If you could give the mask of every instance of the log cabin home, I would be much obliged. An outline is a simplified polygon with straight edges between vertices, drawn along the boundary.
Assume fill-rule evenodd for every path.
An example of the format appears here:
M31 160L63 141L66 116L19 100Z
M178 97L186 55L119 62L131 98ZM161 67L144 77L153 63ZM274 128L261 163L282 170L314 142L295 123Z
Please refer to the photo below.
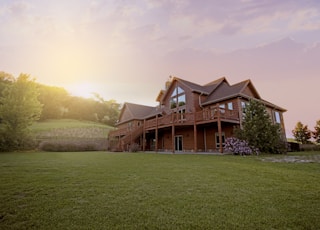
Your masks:
M250 80L246 80L233 85L230 85L225 77L220 78L204 85L200 85L175 77L171 77L165 84L165 89L161 90L156 99L159 104L154 107L130 103L124 103L115 130L111 131L108 137L109 145L109 149L113 151L130 151L133 146L141 151L182 152L218 152L222 153L225 139L234 136L234 127L241 127L244 114L244 108L250 99L258 100L264 104L271 118L273 123L278 123L281 128L283 137L285 140L285 132L283 114L286 110L261 98L258 92Z

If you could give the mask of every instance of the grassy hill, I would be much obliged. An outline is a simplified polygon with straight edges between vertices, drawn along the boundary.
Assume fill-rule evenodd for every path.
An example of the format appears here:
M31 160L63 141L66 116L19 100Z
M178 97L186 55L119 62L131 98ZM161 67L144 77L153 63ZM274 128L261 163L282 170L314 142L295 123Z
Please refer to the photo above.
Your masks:
M49 119L51 120L41 121L37 122L32 125L31 129L35 132L47 131L51 131L55 129L60 129L79 128L102 128L107 130L108 131L114 128L103 124L89 121L82 121L70 119Z
M40 149L50 150L42 147L46 146L50 146L51 151L55 150L57 151L64 150L62 151L75 150L101 150L105 148L105 144L109 131L114 128L100 123L87 121L83 121L68 119L60 119L58 120L49 120L45 121L37 122L32 125L31 130L39 144ZM86 146L82 147L79 146Z

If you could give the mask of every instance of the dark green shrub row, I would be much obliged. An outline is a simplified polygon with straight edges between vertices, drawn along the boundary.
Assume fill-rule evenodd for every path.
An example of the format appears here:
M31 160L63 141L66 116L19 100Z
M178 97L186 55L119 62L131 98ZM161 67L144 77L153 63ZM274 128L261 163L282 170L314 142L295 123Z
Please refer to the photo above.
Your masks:
M106 150L107 148L107 144L105 139L82 140L81 139L75 140L77 139L72 139L68 140L47 140L40 142L39 146L39 150L45 151L64 152L68 152L87 151L99 151Z
M300 147L300 151L320 151L320 145L312 144L301 144Z
M32 136L25 135L19 136L10 135L2 133L0 133L0 152L27 150L32 150L36 148L37 147L37 143Z

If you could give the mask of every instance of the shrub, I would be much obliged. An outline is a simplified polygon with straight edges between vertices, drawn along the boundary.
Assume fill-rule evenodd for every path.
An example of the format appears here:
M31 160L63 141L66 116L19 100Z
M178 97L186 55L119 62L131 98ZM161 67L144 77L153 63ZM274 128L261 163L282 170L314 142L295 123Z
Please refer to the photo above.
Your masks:
M24 133L20 135L14 135L10 133L4 133L0 132L0 152L26 150L32 150L36 148L37 144L36 145L36 140L31 135L25 134Z
M130 147L130 152L138 152L140 150L140 146L136 143L132 143Z
M44 151L65 152L89 151L97 151L106 150L107 146L106 147L106 142L103 138L103 140L95 140L97 139L89 140L79 140L71 139L69 140L52 140L42 141L39 145L39 149Z
M320 151L320 145L312 144L301 144L300 147L301 151Z
M245 142L247 141L232 137L231 138L227 138L225 142L225 151L230 152L231 152L236 155L244 155L259 154L259 149L254 147L249 146L248 142Z

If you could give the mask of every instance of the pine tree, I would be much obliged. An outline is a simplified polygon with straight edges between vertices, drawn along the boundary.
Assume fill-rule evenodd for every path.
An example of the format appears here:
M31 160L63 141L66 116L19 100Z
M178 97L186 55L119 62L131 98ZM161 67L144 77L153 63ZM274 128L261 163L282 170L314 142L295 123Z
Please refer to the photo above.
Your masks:
M20 74L20 75L13 83L9 85L4 89L0 98L0 133L1 137L0 146L0 150L5 151L13 150L18 149L22 149L27 142L29 132L28 131L29 126L35 121L39 119L41 114L42 106L38 100L38 95L37 85L34 80L30 80L28 75L24 74Z
M242 129L238 129L236 132L236 136L240 139L245 140L253 147L258 148L260 152L271 153L280 153L285 152L285 147L284 142L281 137L281 130L279 124L273 124L265 106L260 102L256 100L250 100L246 106L244 110L244 119L242 125Z
M319 119L316 123L316 126L314 127L315 131L311 133L314 135L312 135L316 142L319 143L320 143L320 121Z
M294 136L296 141L301 143L304 144L308 143L310 138L311 138L311 131L309 130L307 125L303 125L299 120L296 125L294 130L292 130L293 136Z

